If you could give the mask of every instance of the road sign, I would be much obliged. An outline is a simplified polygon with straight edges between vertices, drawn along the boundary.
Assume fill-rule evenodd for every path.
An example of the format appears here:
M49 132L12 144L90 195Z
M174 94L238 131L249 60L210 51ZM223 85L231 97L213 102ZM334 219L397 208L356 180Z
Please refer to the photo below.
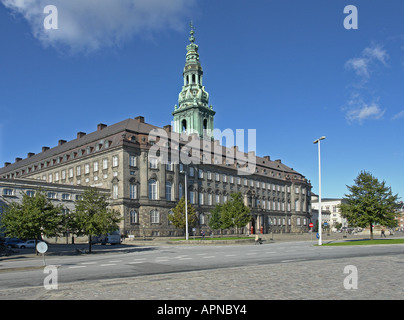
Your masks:
M310 228L313 228L314 226L313 222L312 224L311 222L309 225Z
M42 253L43 257L43 264L46 265L45 258L45 253L48 249L48 247L46 243L44 242L38 242L36 246L36 250L40 253Z
M38 252L43 254L44 253L48 250L48 247L46 243L44 242L38 242L38 243L36 247L36 248Z

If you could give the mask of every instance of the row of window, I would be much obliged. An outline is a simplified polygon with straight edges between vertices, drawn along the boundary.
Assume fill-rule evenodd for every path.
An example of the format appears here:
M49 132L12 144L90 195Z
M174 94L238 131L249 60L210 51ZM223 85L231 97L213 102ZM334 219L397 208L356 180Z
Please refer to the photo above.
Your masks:
M23 169L7 175L3 178L17 178L22 175L34 172L41 169L50 167L50 166L62 163L71 160L75 159L78 157L90 154L94 151L98 151L104 148L105 149L111 145L111 141L107 140L103 140L99 142L94 146L88 146L84 149L73 151L68 154L44 161L40 163L34 164Z
M214 205L227 202L229 200L229 196L225 194L225 195L216 194L192 191L189 191L189 200L191 204L200 205ZM291 210L291 205L288 201L287 203L277 200L267 200L255 198L254 202L250 197L248 205L268 210L289 211ZM158 191L158 181L151 179L148 184L148 196L149 200L159 200ZM170 201L176 200L173 194L174 190L172 182L167 181L165 185L165 200ZM138 184L130 184L129 189L130 199L138 199ZM296 211L301 211L301 207L305 211L304 201L296 200L295 203L295 207ZM113 199L118 199L119 196L118 191L118 184L114 184L112 190ZM178 196L180 200L184 194L183 185L179 184Z
M268 183L261 181L251 179L243 178L237 176L236 179L234 176L225 174L220 174L216 172L206 171L206 173L201 169L196 170L196 169L190 166L187 173L189 177L196 177L202 179L206 176L207 180L213 180L217 182L221 182L233 184L235 183L239 185L243 184L244 186L248 186L276 191L280 191L285 192L285 186ZM149 158L149 167L153 169L158 169L158 159L154 158ZM173 171L173 164L170 162L166 164L166 171ZM182 174L184 172L182 164L179 164L179 170ZM300 188L295 186L295 192L300 194ZM291 193L290 186L286 186L286 192ZM301 188L301 193L305 195L305 188ZM310 193L310 191L307 192Z
M73 195L69 193L61 193L61 195L60 199L63 200L79 200L83 197L80 195ZM4 196L16 196L16 190L11 188L4 188L2 192L3 197ZM58 193L56 192L47 192L47 197L50 199L58 199ZM27 196L32 197L34 197L35 193L35 191L31 190L27 190L26 192Z
M288 174L283 174L279 172L270 171L270 176L273 177L279 178L286 177L289 181L292 177ZM149 167L153 169L158 169L159 159L150 157L149 160ZM216 156L213 163L216 164L225 164L226 166L230 166L234 163L226 159L225 163L221 163L217 157ZM255 169L255 173L260 173L260 172L266 175L268 175L268 171L264 168L260 170L258 166ZM169 159L166 165L166 170L171 171L173 171L173 164ZM296 175L293 175L293 179L298 180L305 180L305 178L299 175L294 174ZM183 164L179 164L179 169L182 173L183 169ZM205 161L206 159L205 155L203 153L202 157L202 161ZM241 168L241 167L237 162L236 167L237 169ZM189 167L190 171L195 169L193 167ZM247 168L247 171L249 171L249 168Z
M42 174L42 178L38 177L37 179L41 179L50 183L55 182L59 182L60 180L64 180L74 178L74 173L76 173L76 177L80 177L84 172L84 176L90 174L92 168L92 173L97 173L101 170L107 170L109 166L109 160L104 158L101 162L101 168L99 161L92 161L92 167L90 163L84 164L84 168L80 165L66 169L52 173L49 173L48 176ZM118 156L112 156L112 168L118 167L119 163ZM106 178L105 175L104 173L104 178Z

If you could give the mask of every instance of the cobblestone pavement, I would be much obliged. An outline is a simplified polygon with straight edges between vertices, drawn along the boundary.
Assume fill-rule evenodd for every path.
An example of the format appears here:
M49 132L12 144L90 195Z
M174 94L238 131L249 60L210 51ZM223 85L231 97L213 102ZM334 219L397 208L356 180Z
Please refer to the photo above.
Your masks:
M353 300L357 299L366 300L403 300L404 278L402 272L404 264L404 253L392 256L334 259L319 261L304 261L221 269L175 273L93 281L84 281L59 285L58 289L47 290L42 287L36 287L0 290L0 299L61 300L113 299L127 300L131 299L140 300L187 300L191 299L202 300L261 300L265 299L296 300L310 300L314 299L331 300ZM356 267L358 272L358 289L344 289L344 279L350 275L343 271L348 264Z

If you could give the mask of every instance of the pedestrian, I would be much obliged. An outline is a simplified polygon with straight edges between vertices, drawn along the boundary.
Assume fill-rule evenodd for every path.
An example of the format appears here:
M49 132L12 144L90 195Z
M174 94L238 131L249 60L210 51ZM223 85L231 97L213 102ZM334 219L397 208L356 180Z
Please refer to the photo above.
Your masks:
M205 238L205 233L202 229L201 234L202 240L206 239Z
M381 237L384 237L382 236L386 237L384 229L382 229L381 232Z

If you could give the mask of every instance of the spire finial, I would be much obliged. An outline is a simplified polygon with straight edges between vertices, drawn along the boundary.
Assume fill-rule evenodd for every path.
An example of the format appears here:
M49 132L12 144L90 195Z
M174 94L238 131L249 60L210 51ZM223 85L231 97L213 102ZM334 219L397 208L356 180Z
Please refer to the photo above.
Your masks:
M194 43L195 39L194 34L194 27L193 22L191 19L190 26L190 35L191 35L189 39L191 43Z

